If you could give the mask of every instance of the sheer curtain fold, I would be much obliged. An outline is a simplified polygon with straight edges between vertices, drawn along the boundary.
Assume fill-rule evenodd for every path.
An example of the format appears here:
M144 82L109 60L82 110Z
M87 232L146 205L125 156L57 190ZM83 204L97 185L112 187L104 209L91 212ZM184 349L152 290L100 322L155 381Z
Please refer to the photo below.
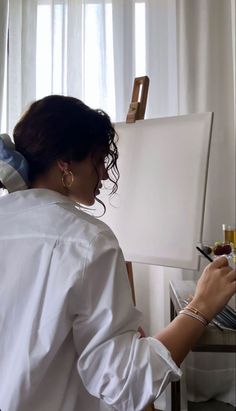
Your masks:
M1 38L0 47L0 63L1 61L0 68L0 132L3 131L3 116L4 96L4 85L5 81L6 71L7 63L6 65L7 48L7 44L8 22L8 9L9 5L8 0L2 0L0 3L0 40Z
M83 62L82 58L83 54L83 33L84 29L83 8L83 0L68 0L68 19L67 38L70 39L67 43L67 91L68 95L74 95L81 96L83 93Z
M115 81L114 85L115 89L116 115L116 119L119 121L124 121L126 117L131 99L132 90L135 70L134 63L135 58L134 51L134 2L131 0L120 0L119 2L113 0L112 5L113 40L114 60L114 75Z
M147 40L146 54L147 66L147 72L151 80L151 84L148 101L148 111L147 113L149 117L162 117L168 115L176 115L178 110L177 103L177 87L176 78L177 66L176 43L176 16L175 12L176 0L151 0L147 2L146 20Z
M8 68L8 117L7 122L9 131L11 132L16 120L21 115L22 111L26 109L30 102L34 101L36 92L35 84L36 68L36 34L37 22L36 18L37 6L36 2L31 0L11 0L9 4L9 45Z
M67 40L67 4L56 4L55 0L52 1L51 8L51 30L52 34L51 41L52 61L51 66L51 92L59 94L66 94L67 90L66 80L65 75L67 62L65 57L67 45L66 38Z

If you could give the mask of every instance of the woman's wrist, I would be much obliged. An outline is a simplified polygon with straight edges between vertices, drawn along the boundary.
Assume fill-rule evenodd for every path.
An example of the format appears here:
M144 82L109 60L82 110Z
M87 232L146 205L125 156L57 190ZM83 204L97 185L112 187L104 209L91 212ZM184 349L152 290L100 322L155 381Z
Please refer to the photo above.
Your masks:
M187 305L186 307L179 312L179 315L184 315L200 322L205 326L207 326L210 321L206 318L204 314L197 309L197 308L192 305L192 306Z
M201 315L207 322L208 323L211 321L214 316L210 307L209 304L207 304L203 301L194 297L185 308L186 308L190 310L194 313L198 315Z

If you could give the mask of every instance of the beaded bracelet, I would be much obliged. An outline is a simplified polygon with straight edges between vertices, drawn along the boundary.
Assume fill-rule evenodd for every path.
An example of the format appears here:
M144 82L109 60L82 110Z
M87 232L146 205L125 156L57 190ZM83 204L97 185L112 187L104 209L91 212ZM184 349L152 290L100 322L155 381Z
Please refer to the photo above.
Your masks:
M200 315L195 314L192 312L188 310L184 309L179 312L179 315L184 315L195 319L199 321L205 326L209 325L208 324L208 320L207 322L206 319Z

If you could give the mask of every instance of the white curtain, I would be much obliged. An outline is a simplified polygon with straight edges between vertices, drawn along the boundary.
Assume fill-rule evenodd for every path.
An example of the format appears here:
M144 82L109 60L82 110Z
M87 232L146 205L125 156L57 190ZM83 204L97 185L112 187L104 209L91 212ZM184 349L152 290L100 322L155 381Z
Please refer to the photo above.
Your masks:
M7 44L8 22L8 0L1 0L0 5L0 40L1 38L0 45L0 63L1 61L0 68L0 133L4 128L6 123L5 116L5 106L4 104L6 96L5 94L6 88L4 87L5 83L7 56Z
M204 239L210 243L216 241L222 241L222 223L235 224L236 211L235 194L236 185L235 180L235 44L235 1L209 0L180 0L177 6L178 32L178 89L179 113L214 111L214 123L209 168L204 230ZM215 354L194 353L189 355L186 365L189 398L194 401L208 400L214 398L236 405L236 396L235 389L236 383L235 370L236 358L235 354Z
M176 0L143 1L133 0L8 0L9 4L8 116L7 127L10 132L22 112L34 99L53 93L60 93L76 96L94 107L100 106L110 114L113 120L120 121L125 120L131 97L134 77L149 74L151 81L147 110L147 116L152 117L177 114L177 94L176 17Z
M113 121L125 120L130 101L134 77L147 75L151 78L146 117L156 117L204 111L214 111L215 115L207 195L204 237L211 242L221 240L221 223L235 224L235 0L61 0L1 0L0 5L0 32L4 41L0 43L0 59L5 57L7 27L9 27L8 79L7 86L7 130L0 130L10 132L20 115L33 100L52 93L67 94L80 98L93 107L101 107L110 114ZM169 322L168 280L179 278L195 278L200 274L159 267L151 267L134 264L137 305L144 313L144 322L148 333L152 334ZM232 384L236 381L232 376L232 355L225 355L224 363ZM0 64L0 115L3 96L3 80L4 66ZM170 409L169 399L162 396L158 403L158 409ZM232 396L226 386L221 399L233 402ZM211 395L217 397L217 390L212 383ZM208 369L212 370L213 364L208 362ZM9 9L9 19L7 20L7 5Z

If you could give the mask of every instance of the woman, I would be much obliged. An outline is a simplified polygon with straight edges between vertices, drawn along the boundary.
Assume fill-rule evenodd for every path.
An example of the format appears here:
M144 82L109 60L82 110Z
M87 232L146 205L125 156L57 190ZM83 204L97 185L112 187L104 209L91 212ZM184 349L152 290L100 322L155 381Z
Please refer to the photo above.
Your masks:
M228 265L227 259L222 257L207 266L198 283L195 295L186 309L166 328L154 337L145 338L139 333L140 315L133 305L123 256L115 236L105 224L84 212L78 204L88 206L93 204L104 180L109 178L114 184L114 192L117 186L118 172L116 165L118 155L115 140L115 133L108 117L104 112L91 109L75 98L59 96L49 96L32 104L14 129L15 150L4 137L0 141L0 179L3 186L11 193L0 198L0 246L1 266L0 331L0 408L4 411L63 411L114 410L124 411L141 410L161 393L169 381L177 379L182 375L179 366L192 346L202 334L206 325L222 308L235 292L236 274Z

